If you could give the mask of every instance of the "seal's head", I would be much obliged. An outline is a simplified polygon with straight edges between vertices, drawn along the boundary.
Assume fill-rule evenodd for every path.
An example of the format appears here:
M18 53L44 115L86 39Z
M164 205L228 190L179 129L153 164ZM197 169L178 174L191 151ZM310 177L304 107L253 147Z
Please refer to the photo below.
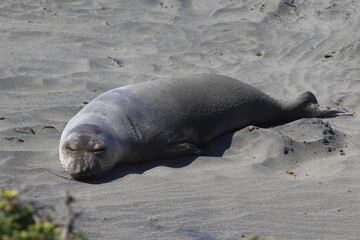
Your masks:
M77 180L93 178L99 177L107 172L118 162L119 157L119 149L116 142L109 131L100 128L99 126L91 124L82 124L76 126L65 133L63 135L61 139L59 151L60 159L62 166L69 172L70 176Z

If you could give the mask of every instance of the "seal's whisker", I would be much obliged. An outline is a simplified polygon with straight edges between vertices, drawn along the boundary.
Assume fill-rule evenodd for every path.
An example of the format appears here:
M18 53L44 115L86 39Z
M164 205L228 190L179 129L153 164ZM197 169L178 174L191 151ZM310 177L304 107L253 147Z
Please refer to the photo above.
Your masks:
M56 176L60 177L64 179L70 180L74 180L73 178L68 175L67 171L63 170L48 170L48 172Z

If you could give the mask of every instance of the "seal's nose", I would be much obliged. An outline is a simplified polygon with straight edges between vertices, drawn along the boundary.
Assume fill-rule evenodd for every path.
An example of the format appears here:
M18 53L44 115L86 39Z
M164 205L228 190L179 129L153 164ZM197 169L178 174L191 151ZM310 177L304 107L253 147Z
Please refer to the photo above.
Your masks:
M101 167L98 161L87 161L83 159L77 159L69 163L68 167L68 171L71 177L72 177L76 180L85 179L93 177L98 175L101 169Z

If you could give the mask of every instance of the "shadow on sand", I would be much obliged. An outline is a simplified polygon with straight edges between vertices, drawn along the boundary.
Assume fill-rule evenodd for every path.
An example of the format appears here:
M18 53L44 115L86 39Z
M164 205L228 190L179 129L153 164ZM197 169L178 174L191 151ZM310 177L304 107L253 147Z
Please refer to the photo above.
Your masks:
M186 166L192 163L198 156L185 156L179 158L173 159L169 159L155 160L142 163L130 164L119 164L115 166L112 170L105 175L98 179L88 180L84 180L81 182L92 184L101 184L110 182L123 177L130 174L142 174L147 171L153 168L160 166L164 166L172 168L181 168ZM235 133L230 133L219 138L213 141L207 145L202 148L202 156L219 157L223 156L224 152L231 146L232 138Z

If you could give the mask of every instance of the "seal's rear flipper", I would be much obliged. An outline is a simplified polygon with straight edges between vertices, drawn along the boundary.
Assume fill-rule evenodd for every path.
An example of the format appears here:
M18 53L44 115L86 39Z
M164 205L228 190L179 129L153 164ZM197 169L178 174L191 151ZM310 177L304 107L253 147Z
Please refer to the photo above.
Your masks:
M347 112L339 109L321 105L315 104L311 104L313 105L308 106L309 110L314 113L314 117L322 118L323 117L329 117L344 116L352 116L355 114L353 113Z
M296 100L288 105L288 109L290 109L292 113L292 118L295 119L303 117L312 118L312 117L316 117L320 118L325 117L329 118L330 117L334 117L344 115L348 116L352 116L355 114L338 109L322 105L319 105L317 100L315 96L312 92L308 91L301 93L296 99ZM293 116L297 116L297 118L296 117L294 118Z
M180 144L175 144L168 146L166 150L164 151L168 158L169 157L178 157L188 155L201 155L201 149L200 149L194 145L189 143L178 143Z

